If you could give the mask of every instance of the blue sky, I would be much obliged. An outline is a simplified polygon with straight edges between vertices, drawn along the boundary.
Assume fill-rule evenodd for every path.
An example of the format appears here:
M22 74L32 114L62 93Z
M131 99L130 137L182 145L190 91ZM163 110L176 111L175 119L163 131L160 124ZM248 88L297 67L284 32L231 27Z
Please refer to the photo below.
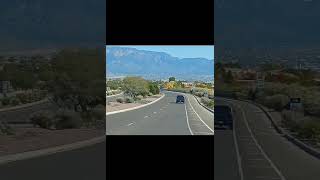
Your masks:
M128 47L135 48L140 50L144 50L160 52L164 52L169 54L172 56L180 58L197 58L202 57L200 58L214 59L214 46L117 46L120 47Z

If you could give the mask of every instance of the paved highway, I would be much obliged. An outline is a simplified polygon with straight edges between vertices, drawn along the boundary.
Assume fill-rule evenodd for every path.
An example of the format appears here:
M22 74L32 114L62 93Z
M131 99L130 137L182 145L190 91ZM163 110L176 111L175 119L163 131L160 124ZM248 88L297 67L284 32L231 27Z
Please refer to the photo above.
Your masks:
M234 131L226 130L216 130L215 135L215 150L214 165L215 179L218 180L230 179L251 180L300 180L304 179L313 180L320 180L320 160L310 155L299 148L277 133L272 126L270 121L264 113L257 107L250 103L234 100L229 100L222 98L216 98L215 103L218 104L226 104L233 108L234 112Z
M106 180L106 141L95 145L75 150L57 153L51 155L13 162L8 164L0 165L0 180L18 180L22 179L43 180Z
M166 92L165 90L165 96L160 100L150 105L134 110L113 114L107 115L106 120L106 133L114 135L165 135L204 135L213 134L213 130L214 126L213 121L213 113L212 113L203 107L196 101L195 97L189 94L184 94L185 98L185 104L176 104L175 102L177 94L181 94L182 93Z

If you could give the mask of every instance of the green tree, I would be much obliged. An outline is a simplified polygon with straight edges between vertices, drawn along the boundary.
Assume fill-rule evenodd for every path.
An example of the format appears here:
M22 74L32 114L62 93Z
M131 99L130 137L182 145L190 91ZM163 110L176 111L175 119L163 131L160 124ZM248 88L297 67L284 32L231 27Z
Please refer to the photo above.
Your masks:
M169 77L169 83L171 81L175 81L175 77Z
M154 83L150 82L149 85L149 91L153 94L159 94L160 92L160 90L157 84L158 83Z
M76 111L85 112L89 111L99 104L105 104L105 69L104 71L105 63L105 53L103 49L65 49L60 52L53 58L52 62L52 66L54 77L49 83L49 91L52 96L52 100L61 107L70 109L74 109Z
M149 85L147 81L140 77L125 77L123 81L123 91L130 96L134 98L135 98L139 95L146 96L149 92Z
M122 87L122 82L119 80L110 80L109 82L108 80L106 84L108 85L106 86L111 88L109 89L116 90L119 88Z

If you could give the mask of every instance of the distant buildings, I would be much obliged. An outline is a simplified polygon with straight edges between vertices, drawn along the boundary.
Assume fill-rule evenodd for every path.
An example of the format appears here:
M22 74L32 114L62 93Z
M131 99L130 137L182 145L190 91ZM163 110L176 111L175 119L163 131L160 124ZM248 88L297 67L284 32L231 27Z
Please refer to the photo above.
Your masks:
M10 81L0 80L0 97L4 97L5 96L9 93L13 92L13 89Z
M191 82L182 82L183 86L186 88L191 88L193 85L193 83Z

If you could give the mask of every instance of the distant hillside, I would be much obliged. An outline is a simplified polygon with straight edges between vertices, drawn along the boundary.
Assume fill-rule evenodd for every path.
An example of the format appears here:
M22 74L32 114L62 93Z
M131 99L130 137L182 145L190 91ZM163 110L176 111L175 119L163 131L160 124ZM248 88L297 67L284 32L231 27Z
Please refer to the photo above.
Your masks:
M179 77L188 77L192 78L192 76L201 78L202 77L213 76L214 68L214 64L213 60L209 60L204 58L186 58L180 59L172 56L166 53L160 52L156 52L139 50L132 48L113 47L111 48L107 48L107 74L128 75L146 75L156 77L176 76Z

